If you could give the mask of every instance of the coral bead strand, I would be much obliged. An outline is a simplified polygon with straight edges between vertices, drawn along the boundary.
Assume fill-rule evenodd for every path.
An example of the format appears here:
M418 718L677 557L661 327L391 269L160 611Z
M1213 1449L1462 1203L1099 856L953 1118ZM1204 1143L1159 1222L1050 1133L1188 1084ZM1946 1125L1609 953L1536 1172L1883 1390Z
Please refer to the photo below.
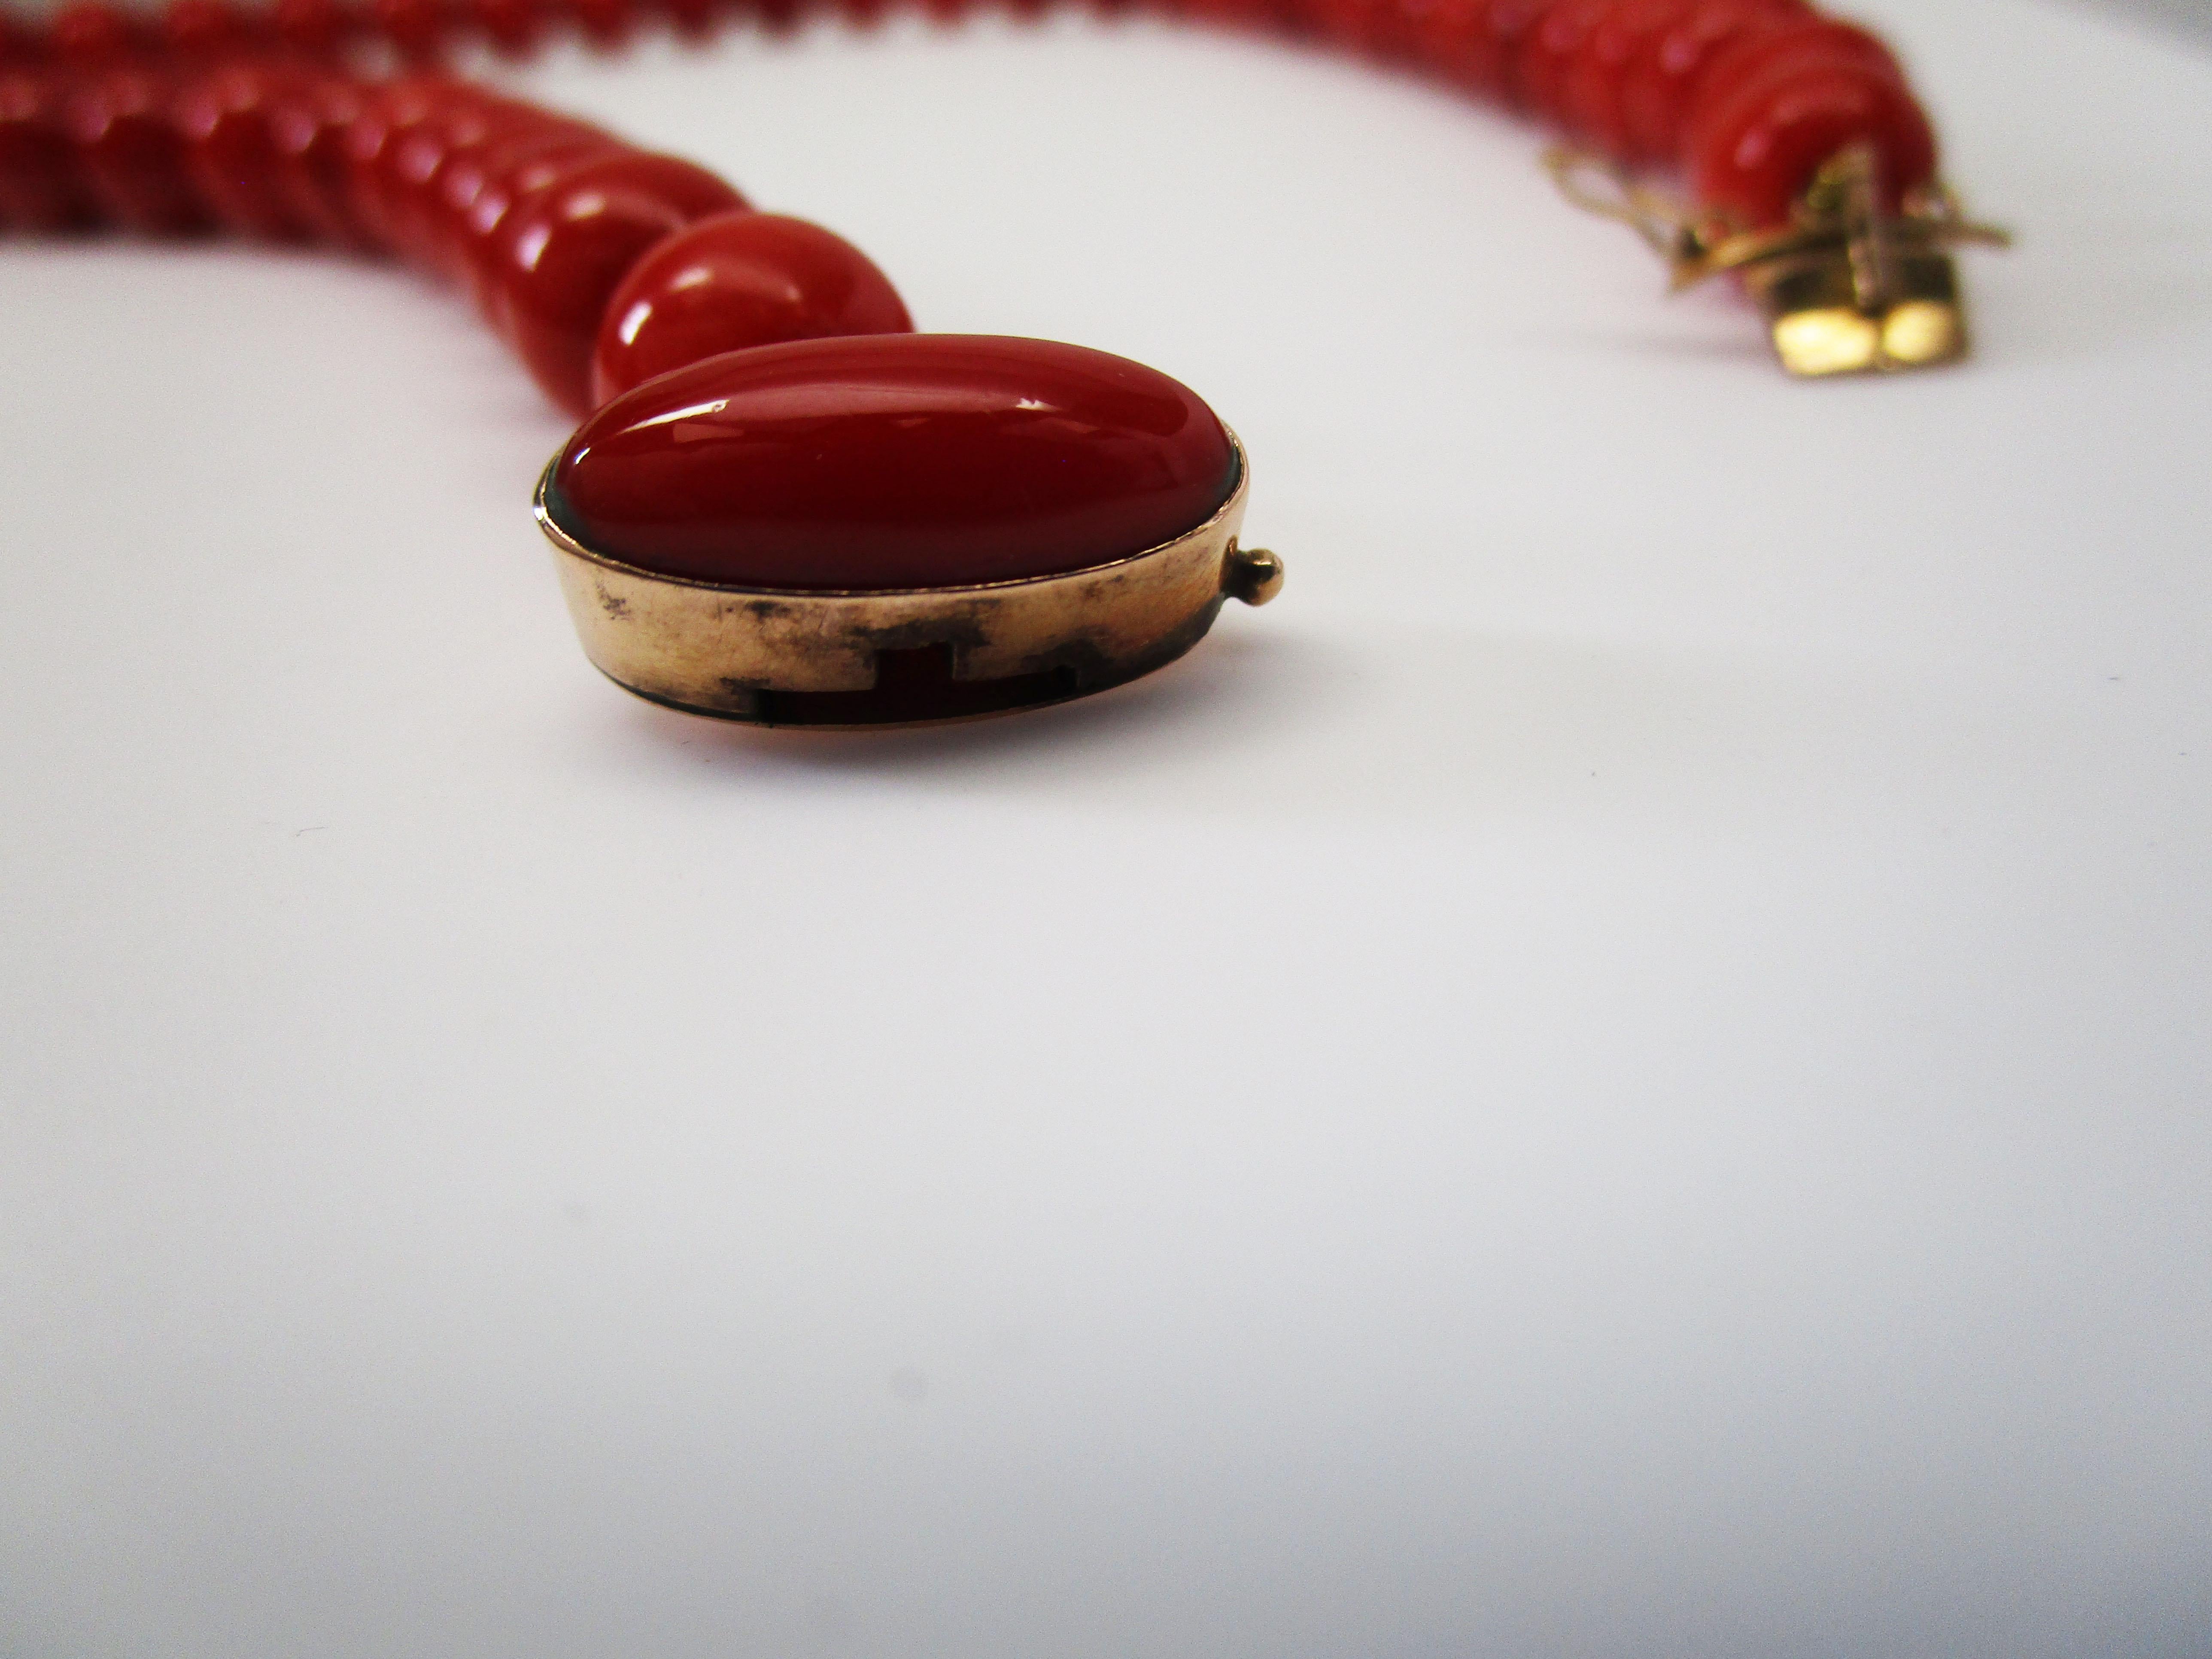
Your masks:
M436 67L464 40L525 55L559 28L611 51L650 23L695 36L733 16L775 30L799 20L804 0L172 0L151 15L94 0L72 0L44 23L0 11L0 228L48 234L101 223L149 235L204 233L341 245L393 256L464 284L551 398L574 411L710 351L845 332L908 331L912 326L891 285L855 248L817 227L751 211L737 191L690 163L641 151L597 129L493 94ZM1866 30L1820 16L1802 0L1160 0L1194 21L1318 40L1425 74L1534 116L1628 165L1680 167L1701 209L1753 229L1782 223L1825 162L1850 147L1870 152L1889 208L1935 176L1935 136L1893 54ZM357 53L376 44L410 69L388 80L356 74ZM880 15L882 0L839 0L840 14L863 25ZM955 21L972 0L918 0L928 15Z
M118 49L104 65L50 63L0 70L0 226L47 234L102 223L144 234L179 235L212 229L259 240L319 240L385 254L463 283L549 397L579 416L642 378L719 351L831 334L911 331L907 312L884 275L850 244L802 221L752 214L740 193L706 170L435 72L362 82L299 54L228 55L196 70L173 42L157 53Z

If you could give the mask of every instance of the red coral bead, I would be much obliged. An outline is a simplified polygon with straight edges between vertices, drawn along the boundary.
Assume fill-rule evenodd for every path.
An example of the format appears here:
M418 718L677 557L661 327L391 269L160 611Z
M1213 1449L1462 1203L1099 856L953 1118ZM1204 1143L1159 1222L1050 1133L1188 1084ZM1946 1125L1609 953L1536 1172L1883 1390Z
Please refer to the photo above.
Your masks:
M621 48L635 30L636 21L632 0L569 0L569 9L582 36L595 49L608 52Z
M48 56L49 41L44 30L29 20L7 15L0 15L0 70L15 70L42 64Z
M1430 0L1355 0L1355 15L1347 21L1347 46L1376 61L1387 64L1419 62L1423 49L1419 27L1430 5Z
M487 100L448 101L395 126L373 167L374 187L393 245L402 257L422 267L453 273L458 270L459 254L448 238L439 211L439 183L454 155L472 149L504 128L506 115Z
M1880 189L1886 206L1895 211L1905 194L1929 180L1935 172L1936 148L1932 130L1915 99L1893 73L1862 64L1823 61L1802 65L1784 62L1715 105L1691 137L1689 161L1693 188L1702 205L1734 212L1755 227L1780 223L1823 163L1854 143L1870 143L1880 158Z
M1556 119L1562 114L1566 75L1586 49L1592 33L1617 9L1617 0L1555 0L1537 22L1522 47L1518 60L1519 99L1524 106Z
M457 276L465 274L465 215L484 188L494 162L505 160L539 125L533 112L492 100L397 138L392 148L393 232L415 257L430 267Z
M451 236L468 289L487 319L501 327L498 306L501 244L507 230L520 207L584 170L643 154L607 133L581 123L542 117L522 122L454 156L441 179L441 191Z
M1863 28L1831 19L1808 15L1738 35L1709 55L1688 99L1688 125L1695 125L1702 105L1729 96L1780 63L1851 62L1885 70L1903 80L1903 70L1884 42Z
M1624 79L1639 54L1657 33L1674 24L1694 0L1624 0L1597 24L1563 76L1560 91L1560 113L1571 130L1625 162L1640 160L1621 106Z
M526 55L536 46L545 28L544 9L533 0L471 0L466 12L471 21L501 56L520 57Z
M90 226L99 220L99 207L79 168L76 149L64 126L63 102L52 79L34 73L0 73L0 225L35 231L52 232Z
M54 54L66 62L84 65L100 65L128 57L149 45L144 28L135 15L99 0L72 0L52 15L49 37Z
M407 251L393 194L398 153L408 137L424 125L483 107L490 99L484 91L434 72L398 79L368 89L345 137L348 215L364 229L374 245L399 253Z
M272 185L292 215L317 240L362 248L374 245L369 232L350 215L346 141L363 105L358 84L335 75L310 71L301 75L271 102L268 117L272 153Z
M769 34L779 35L788 33L795 27L802 14L805 0L750 0L750 9L757 18L762 29ZM955 13L966 9L968 0L953 0Z
M460 240L472 234L488 235L496 229L497 218L519 198L551 181L550 161L585 153L593 159L629 149L608 133L580 122L552 118L520 109L495 121L490 130L471 141L454 144L440 169L434 191L444 234Z
M713 33L720 9L720 0L664 0L660 9L677 33L686 40L697 41ZM879 15L887 0L848 0L844 9L848 18L864 26Z
M328 57L367 28L367 18L350 0L275 0L270 9L270 23L278 39L295 51L313 58Z
M348 217L362 230L371 245L386 251L393 246L393 233L374 185L378 161L398 127L427 110L430 95L419 81L400 81L366 88L359 111L344 134L345 206Z
M259 13L250 16L225 0L168 0L158 17L161 33L169 48L188 56L208 57L235 52L252 44L266 21Z
M911 317L890 281L857 248L819 226L784 216L737 211L708 216L664 240L638 262L616 290L604 313L592 361L593 400L604 402L658 374L731 350L808 338L912 331Z
M185 142L171 118L172 87L167 79L138 69L118 69L106 72L78 91L67 106L67 125L87 184L110 222L148 234L177 234L206 228L211 216L190 179Z
M1508 100L1518 106L1522 97L1522 57L1551 4L1551 0L1488 0L1485 7L1485 24L1498 53L1504 79L1501 89Z
M516 206L500 228L495 247L493 316L541 387L560 405L580 415L591 409L591 365L599 325L617 286L648 249L698 218L747 205L733 189L702 169L672 157L632 152L580 166Z
M460 20L456 9L448 0L371 0L370 11L379 32L410 63L428 65L436 63L443 54L448 34Z
M1622 76L1620 112L1638 156L1656 161L1672 161L1680 156L1686 110L1704 70L1723 48L1747 34L1778 29L1805 11L1799 0L1699 0L1669 26L1656 33Z
M548 503L556 521L592 550L654 573L744 586L807 590L875 590L958 586L1047 575L1095 567L1176 539L1212 517L1237 484L1237 455L1220 422L1193 392L1153 369L1100 352L1055 343L980 337L890 334L772 345L707 360L648 383L601 409L573 437L556 464Z
M282 186L271 116L274 104L291 90L291 78L282 72L236 64L197 76L179 89L173 116L185 144L185 167L195 190L224 231L256 239L291 240L308 234L315 227L296 211Z
M446 240L457 255L459 271L480 312L488 319L495 318L500 239L510 216L521 203L579 168L634 151L606 134L579 124L549 121L530 122L452 159L441 179L441 220Z
M1487 0L1437 0L1414 21L1415 53L1429 68L1450 83L1482 95L1497 95L1504 87L1507 66L1500 42L1490 31L1487 20Z

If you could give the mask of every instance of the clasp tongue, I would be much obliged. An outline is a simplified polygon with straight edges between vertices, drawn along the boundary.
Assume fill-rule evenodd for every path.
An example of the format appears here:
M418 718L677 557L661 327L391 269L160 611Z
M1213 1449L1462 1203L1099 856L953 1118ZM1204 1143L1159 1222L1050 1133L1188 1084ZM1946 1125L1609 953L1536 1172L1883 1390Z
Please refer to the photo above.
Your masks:
M1950 249L1961 245L2009 246L2008 232L1966 221L1952 193L1940 187L1918 192L1894 216L1881 208L1876 154L1857 144L1830 158L1804 192L1788 225L1755 232L1718 215L1700 216L1629 179L1601 158L1563 147L1548 152L1544 161L1564 194L1583 210L1629 224L1666 262L1676 292L1725 272L1737 273L1767 316L1772 343L1785 370L1803 376L1927 368L1958 358L1966 349L1963 305ZM1607 191L1591 187L1593 173L1609 181Z

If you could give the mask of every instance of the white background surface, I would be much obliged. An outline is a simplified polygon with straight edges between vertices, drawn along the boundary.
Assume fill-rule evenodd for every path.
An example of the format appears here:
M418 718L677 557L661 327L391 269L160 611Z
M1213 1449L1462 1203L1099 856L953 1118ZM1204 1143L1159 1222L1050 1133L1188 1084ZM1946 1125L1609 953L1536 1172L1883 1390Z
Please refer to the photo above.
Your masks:
M1525 129L1423 87L1287 49L1079 22L553 61L523 81L855 237L900 281L925 326L1058 336L1150 361L1208 396L1255 456L1253 532L1290 561L1288 592L1152 681L1064 710L930 734L767 735L684 719L617 694L581 661L524 499L562 428L453 298L382 270L231 249L7 245L0 252L4 1048L0 1050L0 1650L12 1658L409 1656L2201 1656L2212 1652L2212 55L2087 11L1899 1L1879 7L1946 125L1953 176L2024 240L1972 266L1981 352L1962 372L1880 384L1788 385L1729 295L1669 301L1633 240L1552 200Z

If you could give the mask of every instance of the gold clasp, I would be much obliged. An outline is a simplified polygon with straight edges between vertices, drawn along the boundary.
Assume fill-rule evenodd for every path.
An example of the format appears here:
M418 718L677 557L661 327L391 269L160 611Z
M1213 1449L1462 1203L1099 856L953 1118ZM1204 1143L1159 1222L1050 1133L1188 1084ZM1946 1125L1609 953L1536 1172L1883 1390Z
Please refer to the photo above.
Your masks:
M1917 191L1895 216L1881 208L1876 155L1870 147L1855 144L1824 164L1784 227L1754 231L1726 214L1699 215L1635 181L1604 159L1561 146L1547 153L1544 163L1563 193L1579 208L1630 225L1668 264L1671 289L1677 292L1724 272L1735 272L1762 306L1778 356L1789 373L1808 376L1923 368L1953 361L1966 349L1963 307L1950 248L1966 245L2009 246L2008 232L1966 221L1954 196L1940 185Z

